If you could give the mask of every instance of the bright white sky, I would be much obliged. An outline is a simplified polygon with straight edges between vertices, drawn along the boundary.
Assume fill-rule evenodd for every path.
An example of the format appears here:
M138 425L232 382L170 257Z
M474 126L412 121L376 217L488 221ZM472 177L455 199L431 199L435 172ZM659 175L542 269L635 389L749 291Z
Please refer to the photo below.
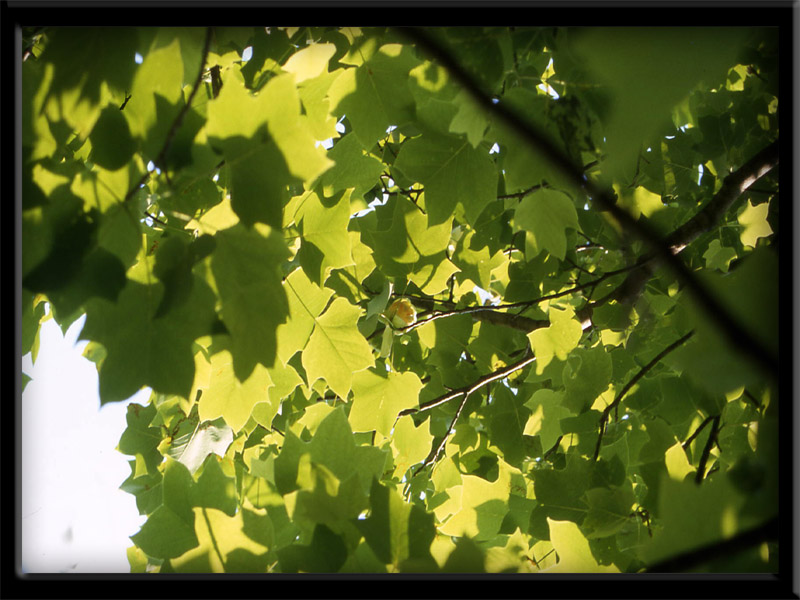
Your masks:
M76 342L85 320L82 316L64 335L52 318L41 325L40 348L36 362L32 366L30 353L22 358L22 370L33 378L25 388L22 398L22 566L24 572L131 572L125 551L133 543L127 538L139 530L145 519L138 514L134 496L117 489L130 473L128 458L115 449L126 426L126 407L129 402L147 403L151 392L146 388L127 401L100 407L96 365L81 355L88 342Z

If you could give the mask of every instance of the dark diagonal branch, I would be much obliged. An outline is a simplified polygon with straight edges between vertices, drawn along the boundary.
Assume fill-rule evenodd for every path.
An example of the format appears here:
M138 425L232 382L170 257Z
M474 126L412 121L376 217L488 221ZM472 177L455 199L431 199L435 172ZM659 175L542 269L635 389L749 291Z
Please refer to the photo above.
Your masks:
M153 162L157 166L162 169L165 169L165 159L172 142L179 129L183 119L186 113L189 109L192 101L198 89L204 73L212 36L212 28L208 27L207 30L201 59L200 68L191 91L184 105L178 113L171 126L168 132L161 150ZM124 202L129 201L140 187L146 183L150 176L150 172L146 172L134 185L128 192L124 198Z
M685 223L672 232L665 240L672 254L678 254L689 244L703 234L711 230L716 226L738 197L757 181L778 165L779 159L779 142L775 141L754 156L738 169L726 177L721 188L701 210ZM640 268L631 272L623 282L606 300L615 300L621 303L632 303L638 298L655 269L655 254L650 253L638 262Z
M593 458L595 461L598 459L604 433L610 414L618 405L631 388L643 377L661 360L667 355L685 342L695 333L691 331L668 346L657 355L646 365L640 369L637 373L623 388L609 405L604 410L601 415L599 426L599 434Z
M709 544L683 554L663 560L649 567L645 572L658 573L676 573L685 572L705 564L712 560L719 560L733 556L738 553L769 541L777 540L779 536L779 527L778 516L757 527L743 532L727 540Z
M720 189L708 203L693 217L666 238L666 242L673 253L678 253L702 234L711 230L716 226L738 197L757 181L778 165L779 161L779 142L775 141L760 151L737 170L726 176Z
M420 49L442 65L464 88L478 105L504 125L516 131L524 140L559 172L585 193L588 198L602 210L611 214L622 227L644 241L658 258L672 270L697 302L709 320L713 322L727 338L729 343L776 377L778 372L777 358L735 320L728 310L716 299L649 224L643 220L637 220L628 212L616 204L615 199L605 190L601 189L589 178L584 177L583 170L570 159L567 154L555 145L536 127L510 109L502 102L494 103L490 95L484 92L474 78L465 71L451 53L422 28L401 28L402 33L417 45Z

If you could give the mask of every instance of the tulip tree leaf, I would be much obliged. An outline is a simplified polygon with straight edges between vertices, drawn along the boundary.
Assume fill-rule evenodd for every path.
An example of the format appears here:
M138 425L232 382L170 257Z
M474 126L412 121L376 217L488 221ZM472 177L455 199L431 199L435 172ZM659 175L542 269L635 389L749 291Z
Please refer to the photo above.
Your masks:
M308 344L302 354L302 363L308 375L309 384L320 378L324 379L330 388L341 398L346 398L351 388L354 373L374 365L374 361L370 346L358 330L356 324L362 312L343 298L336 298L323 314L317 319Z
M418 397L422 384L414 373L382 373L372 369L356 373L353 378L352 387L355 395L349 417L350 424L355 431L370 431L374 429L386 437L390 435L397 414L404 409L418 405Z
M277 266L286 255L286 249L282 238L275 231L268 231L265 236L256 229L248 229L238 225L219 232L215 236L217 246L211 258L211 267L222 305L221 311L222 319L230 333L234 372L240 381L247 380L257 363L269 368L274 365L276 357L276 328L288 318L288 306Z
M161 393L188 396L192 386L195 369L191 344L196 338L209 332L214 313L212 292L201 280L196 279L189 297L179 312L160 318L153 317L163 292L161 284L145 285L129 280L115 303L101 299L91 299L86 322L80 335L81 339L98 341L105 347L107 354L99 371L101 403L123 400L134 394L143 386L148 386Z
M436 225L446 221L459 204L467 222L474 223L486 205L496 198L497 172L486 150L473 148L466 140L428 133L408 141L403 147L394 166L408 177L423 184L426 190L425 196L430 225Z
M570 198L563 193L554 190L540 189L525 197L516 211L514 221L518 227L525 230L529 234L526 238L528 245L532 251L528 258L533 258L544 250L563 261L566 251L566 228L579 229L576 210Z

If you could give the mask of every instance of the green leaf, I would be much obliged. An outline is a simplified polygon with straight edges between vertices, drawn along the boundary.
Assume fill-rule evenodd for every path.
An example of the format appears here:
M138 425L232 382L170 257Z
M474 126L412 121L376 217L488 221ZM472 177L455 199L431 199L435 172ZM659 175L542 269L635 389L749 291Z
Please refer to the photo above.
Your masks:
M219 96L210 103L206 132L212 144L219 147L224 155L232 177L231 193L232 207L244 224L251 225L256 222L262 222L277 228L282 225L281 210L288 197L287 187L293 177L313 180L333 164L315 144L313 137L300 119L300 104L292 74L274 77L257 96L251 94L231 70L229 75L223 79L223 86Z
M706 267L712 269L717 269L727 274L730 262L737 257L737 253L733 248L722 246L720 240L715 240L711 241L706 252L702 255L706 262Z
M131 540L148 555L157 558L166 559L180 556L192 548L196 547L199 543L194 527L194 513L191 520L186 520L167 507L162 505L155 510L148 518L139 532L131 536Z
M458 111L450 123L449 130L454 133L465 133L471 145L476 149L484 138L489 122L485 112L478 106L470 95L465 91L461 91L453 101L458 107Z
M224 350L211 357L211 382L209 388L204 392L199 405L199 416L202 421L211 421L220 417L234 432L238 432L247 422L256 404L269 401L268 390L273 384L267 369L258 363L247 379L242 382L237 378L230 352ZM277 405L272 408L277 412Z
M579 414L589 409L597 397L606 390L611 378L612 365L610 355L600 346L591 349L579 348L575 349L569 356L563 370L563 379L566 390L564 398L564 406L568 408L574 413Z
M442 572L447 573L481 573L485 572L485 563L486 559L482 550L474 541L467 537L463 537L456 540L455 547L448 557L442 568Z
M569 197L562 193L555 190L545 189L539 189L524 198L515 212L514 221L517 227L527 231L526 244L531 250L530 254L526 251L529 259L534 257L544 250L560 260L564 260L566 252L566 228L579 229L577 214L573 203Z
M593 555L588 542L579 529L574 523L567 521L557 521L548 517L547 521L550 532L550 539L559 558L557 565L545 570L549 572L572 573L616 573L620 570L614 566L601 566Z
M523 438L523 432L528 419L529 413L526 407L521 406L515 396L506 387L497 387L493 392L492 401L485 411L488 423L488 431L493 443L502 453L502 457L506 463L519 467L526 456Z
M369 148L384 135L390 125L401 126L412 120L414 101L408 86L409 71L419 63L409 47L396 44L385 44L360 67L345 70L332 85L329 91L333 113L338 117L346 115L353 125L353 131L365 148Z
M149 386L159 393L179 395L186 398L191 390L195 369L191 345L195 339L209 332L214 315L212 291L200 280L195 281L189 298L178 313L159 318L153 316L161 300L162 286L158 284L149 286L129 280L115 302L94 298L87 302L87 318L79 339L97 341L106 348L107 354L99 371L100 395L102 403L124 400L134 394L143 386Z
M256 519L268 522L265 510L253 511L244 509L233 517L213 508L194 508L198 542L195 548L172 560L171 564L176 573L264 573L268 564L267 547L248 536L246 531L253 528L252 521Z
M174 40L147 53L142 64L136 69L136 73L130 92L131 98L122 112L129 125L131 135L139 139L145 154L151 160L155 159L163 147L171 125L177 114L183 101L183 86L184 68L179 39Z
M415 505L406 503L398 493L374 481L370 491L370 514L367 519L355 521L356 525L377 557L383 562L401 568L411 566L416 573L422 570L436 570L436 564L430 553L430 546L435 536L434 517Z
M726 275L707 273L705 280L710 289L737 321L777 357L779 332L778 313L774 309L778 301L778 261L773 251L767 248L760 248L753 251L739 268ZM704 311L691 301L689 308L696 332L692 339L676 350L670 356L683 371L715 397L727 393L743 385L752 385L761 380L761 374L756 366L731 347L729 342L708 319Z
M349 416L349 421L354 431L376 431L385 437L389 437L398 413L404 409L417 406L419 393L422 386L418 376L413 373L383 372L373 369L355 373L352 383L354 397Z
M101 113L89 137L92 146L91 161L108 170L116 170L124 166L132 157L136 148L130 132L128 123L117 106L107 106Z
M84 137L88 134L98 115L104 92L104 84L121 99L124 91L129 90L136 66L131 58L137 50L139 33L137 29L125 27L110 29L99 27L54 28L49 32L46 51L42 53L41 60L52 67L52 80L46 92L46 100L51 106L51 118L55 111Z
M394 458L396 467L395 472L402 476L410 466L420 463L425 459L430 451L433 436L429 433L427 425L415 425L411 416L404 416L399 419L394 427L391 443L391 447L395 452Z
M541 389L536 391L530 399L525 402L525 406L530 409L531 413L524 427L523 434L531 436L539 435L543 449L548 450L553 447L557 440L563 433L560 424L561 420L571 415L569 409L563 406L563 393L547 389Z
M606 85L614 100L613 109L607 120L607 174L613 177L632 177L636 166L636 159L642 145L671 114L672 109L702 80L709 86L723 82L728 69L735 65L735 58L744 38L743 31L729 28L706 29L702 28L589 28L575 33L569 41L577 58L593 80Z
M286 247L282 238L276 231L269 229L247 229L239 224L215 234L217 246L211 258L211 267L222 306L221 311L222 319L230 333L234 371L240 382L248 379L258 363L270 369L274 364L276 357L276 329L288 317L288 305L285 293L280 283L280 274L278 266L286 255Z
M342 137L328 152L328 158L335 161L335 165L322 176L321 181L327 195L349 188L353 188L351 199L363 198L364 194L377 184L384 167L380 161L367 153L356 135L350 134Z
M643 550L647 561L653 563L732 536L751 525L738 512L745 499L733 487L726 476L721 476L704 481L703 485L698 486L691 479L679 482L665 476L661 483L659 493L659 527L654 533L652 542Z
M457 217L466 219L468 223L473 224L487 204L496 198L497 171L490 158L487 151L474 148L462 139L426 133L420 137L409 140L402 147L394 166L406 176L423 184L425 188L425 201L430 225L436 225L447 221L458 205Z
M162 460L162 456L157 448L161 439L159 429L150 425L156 413L156 407L151 403L147 407L134 403L127 405L126 418L127 426L120 439L117 449L123 454L134 456L137 458L133 475L138 477L155 470Z
M208 420L202 418L202 422L198 421L191 433L187 435L185 440L176 437L168 455L186 466L191 473L195 473L204 462L209 455L214 454L223 457L233 440L233 431L222 419Z
M314 192L307 194L295 216L295 221L301 226L303 241L298 256L301 264L311 280L321 286L331 269L346 267L354 264L351 252L349 235L347 229L350 216L350 192L345 192L330 198L321 198Z
M209 455L204 462L202 473L191 490L192 496L191 502L193 506L217 509L231 517L237 512L238 504L238 498L236 492L236 480L224 472L220 464L220 459L216 456Z
M293 545L277 550L282 572L287 573L305 572L316 573L330 573L337 572L344 565L347 554L347 548L342 537L323 524L318 524L314 530L310 545Z
M749 200L738 216L738 222L743 228L740 234L740 238L744 246L755 247L758 239L767 237L773 233L772 229L767 221L767 216L769 208L769 202L765 202L754 207Z
M305 443L289 432L283 447L275 462L275 476L278 489L283 495L299 488L312 489L311 479L318 477L329 478L325 473L319 472L313 476L308 470L311 463L324 466L331 476L343 483L355 476L365 496L369 491L373 476L378 478L382 474L386 458L384 452L373 446L357 446L346 416L341 408L337 408L324 418L318 427L311 442Z
M346 398L351 388L354 373L365 369L374 365L371 347L357 329L356 324L362 311L342 298L336 298L323 315L318 318L308 343L302 354L302 363L307 373L309 384L321 378L325 380L328 386L341 398Z
M622 529L631 518L631 509L635 499L632 488L627 485L610 489L602 487L591 489L586 492L586 498L589 510L582 526L584 530L589 532L588 539L607 537L616 533Z
M545 508L548 517L559 520L568 520L581 524L588 510L584 495L590 483L591 463L586 459L571 454L567 456L566 468L559 470L538 470L534 472L534 487L536 500Z
M508 500L511 472L502 460L499 465L499 474L495 482L490 482L480 477L472 475L462 475L462 485L449 488L448 494L461 494L461 508L439 528L439 532L446 535L467 536L477 539L491 539L498 533L500 526L508 511Z
M450 239L452 221L429 227L428 220L410 200L400 199L394 200L390 199L384 209L392 212L391 226L387 229L370 228L363 230L362 241L373 250L376 265L387 275L393 277L402 277L409 276L427 294L435 294L445 289L447 279L457 268L445 257Z
M555 357L562 361L567 360L568 355L577 345L582 335L582 326L575 317L573 308L568 306L563 310L554 306L550 306L548 314L551 325L546 328L541 328L527 334L528 338L537 361L536 373L540 375L551 361Z
M290 319L277 327L277 355L281 362L286 364L295 353L304 348L310 337L317 319L326 307L333 293L330 289L320 287L311 282L303 269L295 269L282 283L288 302Z
M294 74L296 83L299 83L318 76L326 69L329 61L336 51L335 45L330 43L317 43L302 49L295 53L282 65L282 69L287 72Z

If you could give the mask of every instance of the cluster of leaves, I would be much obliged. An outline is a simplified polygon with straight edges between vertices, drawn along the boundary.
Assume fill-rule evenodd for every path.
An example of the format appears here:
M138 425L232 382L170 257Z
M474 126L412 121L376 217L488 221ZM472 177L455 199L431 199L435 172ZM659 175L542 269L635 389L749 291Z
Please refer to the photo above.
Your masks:
M127 553L134 572L638 572L664 559L759 526L776 515L776 386L771 375L729 343L679 277L652 257L651 244L586 195L581 180L614 193L616 205L662 237L741 329L777 355L777 187L778 86L775 36L766 30L458 28L425 31L422 39L448 53L489 100L536 127L551 146L539 146L493 112L409 30L343 28L164 29L33 29L23 71L22 352L37 351L39 322L53 316L63 329L85 313L86 356L98 365L101 403L125 400L146 385L153 390L149 405L130 404L119 451L132 457L125 489L147 520ZM703 566L707 569L774 571L777 545L763 543ZM578 178L553 167L548 148L576 164Z

